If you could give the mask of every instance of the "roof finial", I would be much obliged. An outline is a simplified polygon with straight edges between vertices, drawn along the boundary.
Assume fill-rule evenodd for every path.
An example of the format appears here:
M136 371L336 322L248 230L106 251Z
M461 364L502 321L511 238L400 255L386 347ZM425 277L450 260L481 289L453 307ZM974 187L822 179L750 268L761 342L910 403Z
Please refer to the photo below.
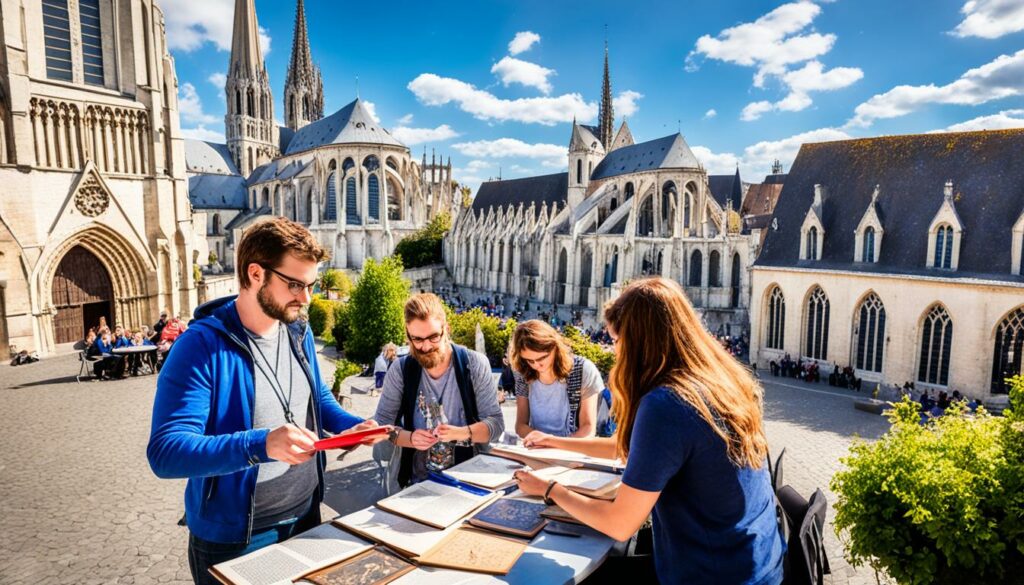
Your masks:
M357 100L360 98L359 81L359 79L358 74L355 79L356 84L356 88Z
M944 188L944 199L947 201L953 201L953 183L951 179L946 181Z
M880 194L880 185L876 183L874 190L872 194L872 198L871 200L872 204L876 203L878 198Z

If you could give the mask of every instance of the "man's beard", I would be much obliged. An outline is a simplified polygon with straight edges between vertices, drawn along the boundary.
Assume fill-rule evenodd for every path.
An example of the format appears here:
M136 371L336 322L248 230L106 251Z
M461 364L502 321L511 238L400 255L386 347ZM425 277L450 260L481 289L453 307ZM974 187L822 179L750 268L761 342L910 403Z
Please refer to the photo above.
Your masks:
M435 367L440 364L443 360L448 347L447 339L443 339L428 352L424 352L418 349L414 344L410 344L410 351L412 355L420 364L425 369L430 369Z
M265 314L270 317L285 323L290 324L296 321L303 316L302 303L295 302L284 304L277 304L267 290L267 283L264 283L258 291L257 296L258 303Z

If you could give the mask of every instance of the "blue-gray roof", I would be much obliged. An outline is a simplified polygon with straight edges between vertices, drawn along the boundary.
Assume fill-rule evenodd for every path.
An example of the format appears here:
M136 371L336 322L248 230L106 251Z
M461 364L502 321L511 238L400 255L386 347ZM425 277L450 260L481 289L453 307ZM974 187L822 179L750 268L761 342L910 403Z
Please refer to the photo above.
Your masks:
M481 184L471 206L474 211L487 209L493 207L517 206L521 204L527 207L531 204L564 206L567 197L568 181L568 172L554 174L496 181L488 181Z
M297 131L290 141L285 154L291 154L331 144L380 144L401 147L406 147L373 119L361 100L357 99L331 115L306 126Z
M246 208L247 192L244 179L240 176L208 173L189 174L189 198L194 209L242 209Z
M256 168L250 176L247 184L250 186L273 180L284 181L296 175L308 166L308 162L301 160L293 160L285 165L279 158Z
M227 175L240 175L226 144L215 143L192 139L185 139L184 141L187 173L209 173Z
M616 149L607 154L594 170L591 176L592 180L603 179L626 174L662 169L689 168L699 168L699 163L681 135L677 134Z

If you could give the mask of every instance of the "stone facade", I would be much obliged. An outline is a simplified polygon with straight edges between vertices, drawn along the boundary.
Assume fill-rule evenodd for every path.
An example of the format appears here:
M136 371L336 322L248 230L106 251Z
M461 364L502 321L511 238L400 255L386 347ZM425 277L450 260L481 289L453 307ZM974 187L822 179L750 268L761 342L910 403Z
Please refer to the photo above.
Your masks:
M195 306L193 220L187 193L183 144L179 129L175 67L166 45L163 13L153 0L52 2L45 15L41 4L1 0L2 32L0 39L0 161L0 291L0 353L24 349L49 354L60 343L81 338L101 314L109 322L135 327L152 322L161 309L188 315ZM57 12L57 29L45 28ZM85 274L85 265L98 267Z

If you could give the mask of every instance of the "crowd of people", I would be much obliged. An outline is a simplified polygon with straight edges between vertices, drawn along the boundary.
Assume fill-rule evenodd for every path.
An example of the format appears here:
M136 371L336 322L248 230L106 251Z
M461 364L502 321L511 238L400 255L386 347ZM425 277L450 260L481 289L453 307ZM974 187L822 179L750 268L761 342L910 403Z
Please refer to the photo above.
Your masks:
M93 361L93 376L97 380L122 379L129 375L137 377L144 366L154 373L158 370L174 342L187 328L187 324L177 314L169 319L165 310L152 328L145 325L133 330L116 324L112 329L107 323L105 317L101 317L98 325L90 328L82 344L82 349L87 357ZM153 351L130 353L118 353L113 350L139 346L152 347Z

